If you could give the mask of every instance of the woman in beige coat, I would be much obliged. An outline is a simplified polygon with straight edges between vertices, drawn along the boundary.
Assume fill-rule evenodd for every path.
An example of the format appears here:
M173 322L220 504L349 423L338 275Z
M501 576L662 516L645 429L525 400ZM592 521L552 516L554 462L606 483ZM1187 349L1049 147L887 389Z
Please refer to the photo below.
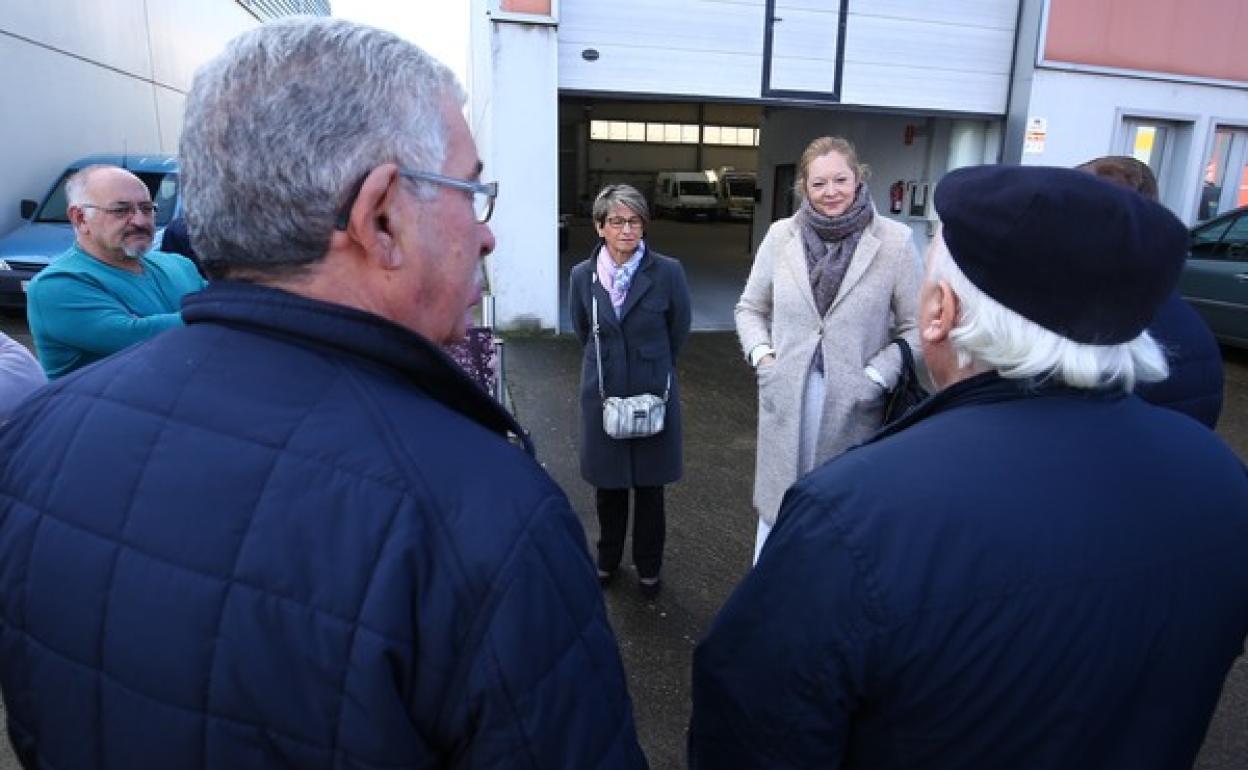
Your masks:
M745 355L757 372L759 391L758 431L754 503L759 519L755 561L773 524L785 490L800 476L872 435L881 425L885 393L895 385L901 369L901 352L890 340L904 336L917 355L919 349L915 319L922 267L908 227L876 214L854 147L843 138L821 137L806 147L799 164L795 189L802 204L795 216L773 223L758 250L745 289L735 308L736 327Z

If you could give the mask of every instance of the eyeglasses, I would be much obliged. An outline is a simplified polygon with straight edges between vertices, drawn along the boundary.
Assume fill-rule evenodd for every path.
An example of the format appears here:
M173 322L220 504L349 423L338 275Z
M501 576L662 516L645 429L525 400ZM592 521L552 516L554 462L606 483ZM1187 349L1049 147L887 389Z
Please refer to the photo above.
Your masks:
M626 225L635 231L640 230L643 225L643 220L638 217L625 218L621 217L610 217L606 219L606 224L613 229L620 230L624 229Z
M475 218L478 223L484 224L491 218L495 200L498 194L498 182L483 183L449 177L428 172L400 169L399 176L414 181L423 181L448 187L469 193L472 197L472 204ZM335 221L335 229L345 231L348 227L350 212L366 177L363 177L355 184L347 201L339 211Z
M159 210L159 206L154 203L127 203L110 206L100 206L92 204L81 204L81 208L98 209L117 219L128 219L134 216L136 211L145 216L154 216Z
M401 169L399 173L402 177L415 181L425 181L470 193L476 221L483 224L490 219L498 192L498 182L484 183L458 179L428 172Z

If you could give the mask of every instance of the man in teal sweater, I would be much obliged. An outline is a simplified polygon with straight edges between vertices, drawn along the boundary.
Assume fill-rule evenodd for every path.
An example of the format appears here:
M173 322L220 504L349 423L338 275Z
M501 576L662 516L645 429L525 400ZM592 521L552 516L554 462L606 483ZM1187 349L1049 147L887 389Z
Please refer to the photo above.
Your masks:
M180 312L182 297L205 286L193 263L181 256L151 250L154 236L156 207L145 184L130 172L114 166L96 165L79 170L67 183L68 214L77 242L31 282L27 300L28 319L39 359L49 378L53 380L182 323Z

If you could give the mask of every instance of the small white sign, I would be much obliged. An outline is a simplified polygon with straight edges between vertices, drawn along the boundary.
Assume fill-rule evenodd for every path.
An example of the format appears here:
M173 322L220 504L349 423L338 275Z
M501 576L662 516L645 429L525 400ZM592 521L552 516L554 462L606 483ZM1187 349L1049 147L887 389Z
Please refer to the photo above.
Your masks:
M1047 119L1040 117L1029 117L1027 122L1023 152L1025 154L1043 154L1047 133Z

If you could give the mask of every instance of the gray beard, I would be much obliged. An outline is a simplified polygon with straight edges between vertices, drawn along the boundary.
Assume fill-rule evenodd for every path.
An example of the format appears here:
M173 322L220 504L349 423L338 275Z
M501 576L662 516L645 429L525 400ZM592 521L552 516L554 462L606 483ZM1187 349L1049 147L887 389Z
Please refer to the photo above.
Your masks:
M141 260L151 249L151 242L144 246L123 245L122 248L124 255L131 260Z

